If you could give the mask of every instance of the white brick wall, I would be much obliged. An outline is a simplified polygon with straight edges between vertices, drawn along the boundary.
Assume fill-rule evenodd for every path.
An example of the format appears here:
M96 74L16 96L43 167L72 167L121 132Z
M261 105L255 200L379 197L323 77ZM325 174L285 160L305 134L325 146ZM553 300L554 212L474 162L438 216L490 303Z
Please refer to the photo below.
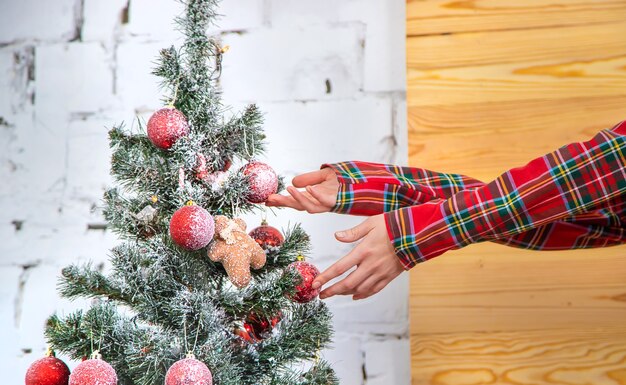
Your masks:
M175 0L102 0L0 1L0 181L0 282L0 372L6 375L4 383L21 384L27 366L44 352L43 321L54 311L66 313L87 303L72 303L59 299L54 287L61 267L80 260L106 261L107 252L117 241L111 233L88 229L88 225L103 222L97 208L105 187L110 184L107 127L123 121L131 125L136 114L145 116L161 105L156 78L149 73L159 49L181 41L171 19L181 8ZM265 113L269 144L267 161L289 180L295 174L317 168L320 163L354 159L405 164L407 149L404 91L404 0L223 0L221 26L209 29L232 47L225 57L222 82L226 102L235 106L256 101ZM346 385L408 384L410 380L407 311L408 276L403 275L375 297L355 302L348 298L333 298L328 301L334 313L335 346L324 353ZM313 239L313 262L324 269L351 248L335 241L332 232L355 225L362 219L331 214L315 216L281 209L269 222L280 228L290 223L301 222ZM259 223L260 217L247 217L250 227Z

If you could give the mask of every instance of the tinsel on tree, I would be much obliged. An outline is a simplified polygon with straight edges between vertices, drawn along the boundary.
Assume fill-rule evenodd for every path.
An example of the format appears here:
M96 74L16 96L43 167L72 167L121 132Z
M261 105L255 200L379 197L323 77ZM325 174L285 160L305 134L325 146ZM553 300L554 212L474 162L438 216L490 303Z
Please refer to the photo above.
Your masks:
M119 385L162 385L169 369L191 353L211 371L213 385L273 384L336 384L337 380L331 367L319 357L319 351L331 343L330 312L319 299L301 301L298 291L305 279L297 270L287 268L309 251L309 237L298 224L262 244L264 255L251 254L246 261L253 267L251 281L237 281L240 265L226 266L231 252L247 255L244 236L237 215L259 209L259 191L254 190L256 159L264 150L261 112L253 104L233 115L222 103L218 83L225 47L205 33L217 16L217 0L186 0L184 13L176 20L185 39L181 47L162 50L154 73L162 79L166 108L152 116L157 127L169 132L152 133L140 123L138 131L119 125L109 131L113 153L111 171L117 186L104 193L104 215L110 229L120 236L121 243L110 252L110 271L106 274L92 264L68 266L63 270L59 288L61 295L68 298L93 298L91 309L49 319L45 332L51 347L77 360L99 353L115 370ZM229 169L231 162L247 164L239 170ZM264 266L255 266L255 256L264 260Z

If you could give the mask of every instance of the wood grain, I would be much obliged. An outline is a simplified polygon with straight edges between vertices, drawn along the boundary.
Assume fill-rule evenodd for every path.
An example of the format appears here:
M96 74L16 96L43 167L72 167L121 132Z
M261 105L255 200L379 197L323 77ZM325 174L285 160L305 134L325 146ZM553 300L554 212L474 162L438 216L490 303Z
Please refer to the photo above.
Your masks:
M626 10L626 3L621 0L598 1L578 0L555 0L551 1L539 0L512 1L488 0L407 0L407 36L413 36L478 31L491 31L521 29L536 29L548 27L584 25L617 22L623 21L623 15Z
M586 328L626 326L626 246L608 248L601 250L586 250L541 252L517 249L490 243L484 243L448 253L444 256L417 267L411 271L411 302L410 317L416 334L455 332L519 331L534 330L557 330L563 328Z
M626 0L420 0L407 0L407 93L410 164L439 171L461 173L487 181L508 170L570 142L587 140L599 131L626 119ZM455 251L412 269L410 304L413 384L513 384L517 385L592 384L626 384L626 247L556 252L527 251L486 243Z
M419 353L420 361L413 361L413 383L418 384L450 385L471 384L563 384L574 385L607 384L617 385L626 384L626 328L620 327L609 330L603 329L582 330L567 329L543 331L473 333L452 333L418 336L412 340L412 351Z

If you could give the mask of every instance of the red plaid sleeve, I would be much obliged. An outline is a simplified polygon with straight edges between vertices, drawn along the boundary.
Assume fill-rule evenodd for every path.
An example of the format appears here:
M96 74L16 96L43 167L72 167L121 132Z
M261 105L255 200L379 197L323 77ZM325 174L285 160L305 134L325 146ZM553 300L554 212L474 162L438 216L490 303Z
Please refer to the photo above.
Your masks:
M432 258L452 249L457 249L476 242L493 241L510 245L538 249L561 249L612 245L626 242L626 235L624 227L624 209L626 201L626 123L622 122L610 130L604 130L587 142L573 143L532 161L525 166L507 171L494 181L476 188L458 191L446 199L438 199L386 212L385 216L389 235L398 256L407 269L418 263ZM603 235L594 244L594 227L596 235Z
M356 215L374 215L437 199L445 199L457 192L482 186L484 183L466 176L455 174L439 173L420 168L401 167L394 165L357 161L348 161L334 164L324 164L321 168L328 167L334 170L340 184L336 204L332 210L334 212Z

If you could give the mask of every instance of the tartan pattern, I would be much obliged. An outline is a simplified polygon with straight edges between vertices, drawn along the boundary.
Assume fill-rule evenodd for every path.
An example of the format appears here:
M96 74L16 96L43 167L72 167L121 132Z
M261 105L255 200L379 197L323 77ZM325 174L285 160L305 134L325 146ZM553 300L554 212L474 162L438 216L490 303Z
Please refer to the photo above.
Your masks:
M450 250L460 248L472 243L490 241L514 247L538 250L555 250L609 246L626 242L626 122L622 122L610 130L603 130L588 142L570 144L530 162L524 167L509 170L488 184L462 175L438 173L423 169L354 161L322 165L334 169L340 183L335 212L363 215L385 214L388 233L398 256L406 269Z

